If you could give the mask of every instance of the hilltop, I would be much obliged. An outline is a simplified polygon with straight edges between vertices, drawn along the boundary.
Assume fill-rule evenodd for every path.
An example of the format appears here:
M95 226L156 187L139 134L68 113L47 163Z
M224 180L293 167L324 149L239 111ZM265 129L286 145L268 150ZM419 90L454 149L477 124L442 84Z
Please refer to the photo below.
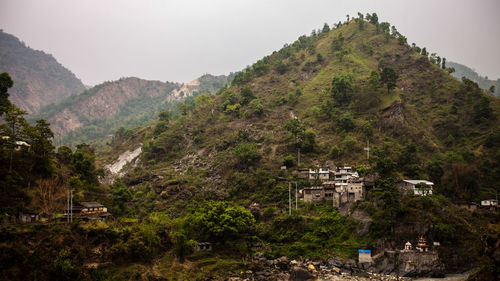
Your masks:
M228 77L223 75L217 76L206 74L197 79L185 84L172 82L150 81L132 77L104 83L91 88L78 95L71 96L59 103L42 107L39 114L30 116L30 120L42 118L48 120L55 135L56 144L73 145L82 142L90 142L105 139L116 132L121 127L129 128L143 125L152 119L162 110L172 109L176 102L203 93L210 93L220 88L228 83Z
M266 57L235 76L231 87L220 91L216 96L199 96L186 114L171 124L167 130L153 140L145 140L144 159L168 170L171 165L187 157L195 158L213 169L209 172L218 174L227 181L223 186L230 188L234 183L229 179L234 172L245 173L261 168L275 171L289 154L297 155L285 125L292 117L297 117L309 132L309 146L302 144L301 163L307 166L320 165L329 160L339 164L348 163L357 166L370 166L374 163L367 160L363 148L369 140L375 154L383 154L398 164L398 177L429 178L440 184L442 177L452 177L449 170L443 167L466 166L464 177L478 173L474 183L452 185L447 181L443 182L443 190L460 190L457 199L494 195L494 173L499 136L498 117L500 101L486 94L472 81L459 82L434 62L408 45L397 31L377 31L375 25L366 22L362 31L356 20L332 30L326 29L311 36L302 36L297 41ZM243 164L243 169L234 169L238 164L236 148L249 144L256 148L260 157L249 165ZM380 79L383 68L392 68L398 75L395 88L388 91ZM345 92L334 93L331 81L335 80L348 79L350 86Z
M0 72L8 72L15 82L14 86L10 91L10 100L21 108L29 113L35 113L43 106L52 103L58 102L72 95L80 93L84 91L85 87L81 81L69 70L60 64L53 56L42 51L35 50L27 46L17 38L0 30Z

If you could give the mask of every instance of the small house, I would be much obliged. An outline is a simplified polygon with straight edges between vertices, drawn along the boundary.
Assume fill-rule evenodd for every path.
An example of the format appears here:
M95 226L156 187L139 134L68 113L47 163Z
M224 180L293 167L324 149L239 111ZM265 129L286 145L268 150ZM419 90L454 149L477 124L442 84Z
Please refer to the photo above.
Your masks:
M372 257L371 256L371 250L361 249L359 249L358 252L358 262L361 263L372 263L373 261Z
M317 186L313 187L308 187L304 188L304 202L318 202L324 200L325 196L325 191L323 187L321 186Z
M112 215L107 212L107 208L103 205L97 202L82 202L74 205L70 212L67 209L64 215L64 218L68 218L69 215L73 218L80 218L84 220L104 219Z
M497 207L498 205L498 200L494 199L490 199L486 200L482 200L481 203L481 207Z
M37 222L41 219L40 218L39 214L33 213L20 213L19 216L19 222L22 223L30 223Z
M432 195L434 183L426 180L402 180L397 184L403 194L405 194L417 196L423 196Z

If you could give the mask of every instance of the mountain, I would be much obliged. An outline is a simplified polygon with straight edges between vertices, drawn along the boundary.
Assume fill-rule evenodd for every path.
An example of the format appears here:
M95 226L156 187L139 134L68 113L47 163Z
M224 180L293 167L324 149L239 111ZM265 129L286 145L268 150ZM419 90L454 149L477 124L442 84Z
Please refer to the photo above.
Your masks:
M358 19L305 36L262 59L235 75L231 87L221 90L215 95L199 95L193 104L186 104L187 112L167 124L160 122L153 128L144 128L128 142L119 141L105 158L112 160L105 164L116 163L142 146L142 152L137 161L123 167L124 176L116 185L125 184L133 193L130 207L134 213L144 215L156 211L178 218L189 217L192 209L207 200L236 202L240 206L260 205L261 218L257 223L256 235L267 244L266 257L329 256L323 249L327 248L350 256L363 247L372 247L378 251L400 247L407 241L422 234L441 242L442 260L450 271L471 267L478 259L475 252L482 228L495 219L462 211L455 204L492 198L499 191L500 171L500 128L497 120L500 115L500 100L486 93L470 80L457 81L424 53L408 45L405 38L387 23L372 24ZM379 176L374 189L370 189L364 202L340 208L342 214L362 213L370 223L364 225L365 233L354 226L348 231L348 221L330 222L324 217L331 213L325 204L316 207L300 202L301 208L291 216L285 215L289 201L289 180L297 182L298 189L315 184L296 177L292 168L324 167L331 164L355 166L361 175L366 173ZM430 198L414 198L401 196L393 183L402 179L424 179L434 181L434 196ZM323 219L330 225L345 225L347 232L327 230L322 237L314 221ZM368 144L371 150L369 160L364 149ZM205 239L194 232L193 239Z
M10 100L19 107L29 113L34 113L38 111L41 106L60 101L69 96L83 92L86 88L83 84L74 74L59 63L53 56L42 51L35 50L27 46L17 38L0 30L0 72L7 72L15 82L14 87L9 90L10 94Z
M452 67L456 70L451 75L457 79L461 80L463 76L465 77L477 83L478 83L479 87L488 92L491 86L495 87L494 95L500 98L500 78L496 80L489 80L487 76L485 77L479 75L476 71L471 68L461 64L453 62L447 62L447 67Z
M203 92L209 93L222 87L229 81L227 76L214 76L206 74L197 79L185 84L169 82L150 81L132 77L128 78L123 78L117 81L103 83L87 90L80 94L69 97L60 103L42 107L39 114L30 116L30 120L35 120L41 118L48 120L55 135L56 142L60 144L68 144L93 141L112 135L119 127L130 127L142 125L149 120L153 119L158 112L168 109L176 102Z
M206 280L247 279L264 280L333 279L344 273L356 274L352 278L371 278L370 272L380 274L373 279L386 279L388 275L410 277L444 275L443 266L448 274L475 270L472 280L497 280L500 262L497 256L500 219L496 208L479 208L471 202L493 198L500 188L500 100L486 93L469 79L457 80L435 63L435 56L406 43L406 38L387 22L379 23L376 14L358 17L331 28L327 25L265 57L235 75L229 87L189 94L189 86L129 78L103 84L47 111L52 120L66 109L76 114L58 117L61 123L73 118L90 130L100 124L87 120L96 116L111 126L147 109L170 109L165 102L171 96L191 95L179 102L172 114L143 114L148 118L142 128L119 129L106 146L77 145L75 150L62 146L54 153L45 121L33 126L21 122L27 129L13 131L10 126L0 126L3 130L30 145L17 149L9 138L2 139L0 175L2 222L16 221L15 214L22 210L50 215L63 212L69 188L76 203L95 202L104 205L114 218L98 222L96 215L109 217L108 213L78 213L73 223L40 225L4 226L0 232L6 243L0 243L0 263L6 280L35 279L50 280L59 278L112 280L117 279ZM299 177L303 169L352 166L366 182L364 189L357 180L335 195L355 198L362 193L360 201L335 205L333 201L304 202L307 191L320 190L321 181ZM405 194L396 183L403 179L429 180L434 183L431 194L417 185L423 196ZM401 251L409 241L433 247L429 252ZM361 249L370 249L375 263L370 265L356 262ZM107 180L114 181L111 185L99 184ZM27 261L21 271L19 261Z

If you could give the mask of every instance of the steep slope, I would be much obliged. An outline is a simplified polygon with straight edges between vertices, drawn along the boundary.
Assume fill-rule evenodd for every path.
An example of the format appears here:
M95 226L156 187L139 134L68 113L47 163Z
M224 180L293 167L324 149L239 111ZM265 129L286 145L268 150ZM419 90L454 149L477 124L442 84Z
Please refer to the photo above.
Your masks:
M35 113L44 105L58 102L69 96L83 92L85 88L81 81L70 71L56 61L54 57L41 51L34 50L27 46L14 36L6 33L0 30L0 72L8 72L15 82L14 86L10 91L10 100L22 109L30 113Z
M41 109L40 114L29 117L33 120L41 118L47 119L50 123L58 144L70 144L85 141L91 141L111 135L120 127L138 126L153 118L160 110L169 108L175 102L202 92L211 92L225 85L228 78L224 76L213 76L208 74L186 84L145 80L137 78L124 78L117 81L102 83L78 95L70 97L59 104L54 104Z
M199 95L192 104L186 104L187 112L167 125L161 122L154 128L155 134L149 133L118 153L134 149L141 143L143 153L123 178L123 182L134 192L131 206L138 215L162 210L172 217L181 217L204 200L229 200L245 207L255 203L260 204L262 220L257 228L258 236L271 245L270 256L318 256L332 254L324 248L352 256L361 246L379 250L399 248L408 240L423 234L443 243L440 252L448 270L470 269L477 260L475 252L481 227L496 220L492 214L473 214L459 209L454 203L492 198L500 188L500 128L498 123L500 100L482 91L470 80L458 81L425 56L406 44L405 37L396 32L389 33L389 23L372 24L353 20L332 30L326 28L309 36L301 36L297 41L266 57L236 75L231 86L213 95ZM378 173L383 180L369 193L366 201L352 207L369 214L371 220L364 233L354 226L342 234L316 227L306 228L306 222L313 217L332 214L322 207L304 204L291 216L283 215L288 207L289 180L298 181L298 189L313 184L297 178L290 169L281 170L283 164L293 167L321 167L329 163L353 165L362 172ZM435 184L433 197L412 198L400 196L393 182L404 178L432 180ZM397 74L396 87L386 87L382 74L389 73L390 68ZM325 235L316 240L309 235L316 230ZM371 150L369 160L364 148L369 140ZM326 225L350 225L336 221ZM297 164L298 147L300 147L300 165ZM117 154L107 159L119 159Z
M489 91L490 87L493 86L495 87L494 95L498 97L500 96L500 79L495 80L491 80L486 77L481 76L475 71L469 67L458 63L452 62L447 62L447 67L452 67L456 70L451 75L457 79L461 80L463 76L465 77L477 83L478 83L479 87L485 90L485 91Z
M374 25L366 23L364 30L360 31L356 23L352 22L332 31L320 34L313 38L303 37L293 44L261 60L235 77L232 87L193 109L190 115L178 121L185 135L202 138L202 142L185 142L186 148L192 145L192 149L204 148L206 154L220 152L220 145L226 141L223 151L239 142L233 135L233 131L245 131L269 153L263 161L277 166L285 154L292 153L284 125L292 116L296 116L316 133L316 146L310 157L306 152L303 159L304 163L321 162L330 159L329 151L334 145L344 152L333 161L366 164L366 155L362 148L368 139L372 145L383 147L385 142L394 142L391 150L395 156L409 143L419 144L419 165L423 167L433 154L461 148L473 151L483 144L490 127L494 128L493 135L498 131L497 119L500 102L470 85L461 83L407 45L399 43L395 38L376 32ZM379 73L383 67L393 68L399 76L396 88L388 93L384 84L372 89L369 80L372 71ZM332 96L332 79L339 74L347 74L353 77L353 90L348 93L348 101L342 101ZM344 43L342 49L347 52L342 58L332 48L332 43L342 32ZM253 103L244 102L244 88L248 88L257 97ZM254 105L258 102L263 106L263 114L257 113ZM480 107L484 103L487 118L481 118Z

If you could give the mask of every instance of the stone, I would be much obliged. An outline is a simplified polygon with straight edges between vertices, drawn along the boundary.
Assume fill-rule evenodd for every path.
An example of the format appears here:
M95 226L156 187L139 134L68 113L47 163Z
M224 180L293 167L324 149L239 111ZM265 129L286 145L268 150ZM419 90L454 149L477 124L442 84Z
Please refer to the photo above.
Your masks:
M278 258L276 262L277 266L281 269L288 269L289 267L289 259L287 257L283 256L279 258Z
M315 266L313 264L309 264L308 263L307 268L310 272L315 272L316 270Z
M313 275L308 271L307 270L297 266L294 266L291 271L290 281L308 281L313 280L315 279Z

